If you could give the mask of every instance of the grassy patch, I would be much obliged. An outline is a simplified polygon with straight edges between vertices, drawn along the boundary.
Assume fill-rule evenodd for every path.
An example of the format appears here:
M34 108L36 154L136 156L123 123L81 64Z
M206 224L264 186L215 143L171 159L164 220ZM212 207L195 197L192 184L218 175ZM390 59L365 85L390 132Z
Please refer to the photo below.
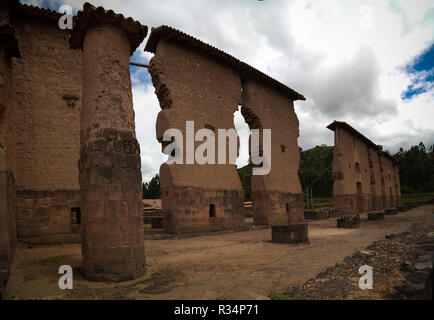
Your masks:
M426 193L420 193L406 194L402 194L401 197L401 202L406 202L410 203L415 202L425 202L430 200L434 198L434 192L428 192Z

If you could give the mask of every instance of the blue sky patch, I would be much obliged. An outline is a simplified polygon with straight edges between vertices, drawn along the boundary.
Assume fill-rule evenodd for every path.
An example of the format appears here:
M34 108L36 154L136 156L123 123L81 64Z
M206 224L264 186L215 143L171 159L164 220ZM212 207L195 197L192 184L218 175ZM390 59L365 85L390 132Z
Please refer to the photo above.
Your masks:
M434 90L434 44L432 44L411 62L404 67L404 71L409 75L411 79L411 83L403 93L402 91L401 98L403 100L409 100L418 95L427 92Z

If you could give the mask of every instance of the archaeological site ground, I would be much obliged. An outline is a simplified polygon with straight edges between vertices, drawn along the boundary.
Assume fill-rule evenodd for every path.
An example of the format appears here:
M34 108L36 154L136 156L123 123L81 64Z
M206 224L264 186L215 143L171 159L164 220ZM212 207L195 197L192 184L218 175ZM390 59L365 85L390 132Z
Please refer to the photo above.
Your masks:
M293 102L308 103L310 98L235 57L176 28L163 24L151 27L113 10L85 3L74 16L12 0L1 0L0 12L0 300L110 299L167 300L339 300L343 299L370 300L432 299L432 273L434 246L434 194L423 200L407 198L401 191L400 161L344 118L329 121L322 134L334 134L334 144L327 165L305 183L300 177L301 153L298 140L302 133ZM130 70L138 67L150 77L161 109L154 124L155 140L168 160L160 165L158 178L159 199L143 199L145 182L142 177L142 158L149 152L138 139ZM240 142L234 126L234 114L239 109L252 133L249 139L249 176L242 176L234 163L240 152ZM329 175L330 200L322 205L311 191ZM131 58L139 47L152 57L145 63Z

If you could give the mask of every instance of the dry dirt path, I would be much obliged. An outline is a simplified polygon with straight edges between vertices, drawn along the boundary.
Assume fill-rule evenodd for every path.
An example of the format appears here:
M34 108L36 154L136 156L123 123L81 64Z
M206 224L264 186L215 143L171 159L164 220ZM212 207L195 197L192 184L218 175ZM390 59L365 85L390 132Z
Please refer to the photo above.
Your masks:
M336 229L336 218L309 222L310 245L271 244L271 230L267 229L173 240L145 240L145 247L148 270L146 276L135 280L119 284L95 283L84 280L80 275L81 253L79 245L42 246L30 248L20 243L17 249L5 295L5 299L250 299L267 299L271 295L282 292L290 286L302 284L330 266L388 234L400 233L408 229L414 223L423 224L433 221L432 212L434 205L425 205L409 211L386 217L379 221L368 221L363 214L360 229ZM58 286L58 267L64 264L72 265L74 272L74 290L60 290Z

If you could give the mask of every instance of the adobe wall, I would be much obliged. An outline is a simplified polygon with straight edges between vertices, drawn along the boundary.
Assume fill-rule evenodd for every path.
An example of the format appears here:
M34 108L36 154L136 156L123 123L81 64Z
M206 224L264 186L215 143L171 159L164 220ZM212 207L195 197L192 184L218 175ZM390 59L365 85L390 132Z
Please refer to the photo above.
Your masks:
M16 242L16 230L14 206L15 198L15 183L14 179L15 167L15 154L14 150L15 142L15 138L14 117L15 107L11 90L12 82L11 63L9 55L6 51L4 43L0 42L0 268L8 267L13 259Z
M379 151L366 143L344 128L336 125L335 132L335 142L333 166L333 176L334 180L333 191L333 197L334 205L340 214L351 214L368 211L381 210L388 208L396 207L400 202L399 172L396 164L386 157ZM358 191L358 183L362 187Z
M266 175L252 175L251 188L251 194L253 206L254 224L277 224L304 220L304 205L301 187L298 176L298 172L300 156L297 139L299 135L299 122L294 110L293 102L286 96L271 88L253 80L243 82L242 101L242 113L251 129L271 129L271 171ZM260 147L262 143L260 138Z
M56 22L27 17L18 18L13 22L19 37L21 58L13 58L13 76L14 96L16 103L16 152L17 228L19 240L32 243L55 243L79 241L78 228L71 224L71 207L78 207L80 198L77 163L79 155L80 140L79 135L82 82L81 75L81 52L69 48L67 32L59 29Z
M186 134L186 121L193 120L195 132L201 128L229 129L234 128L233 115L241 101L241 82L239 76L229 68L195 51L162 40L158 43L155 55L150 62L150 71L152 79L162 110L158 115L156 133L161 144L165 129L176 128L182 132L185 140ZM165 232L172 233L181 233L224 229L240 227L244 224L243 201L244 195L238 174L233 164L186 164L186 154L184 146L184 164L163 164L160 169L160 179L164 217ZM215 205L215 217L210 216L210 205ZM194 149L202 143L196 141Z
M400 202L400 194L397 194L397 177L396 179L397 173L396 166L393 162L386 158L382 157L383 170L384 184L386 200L385 199L386 204L386 208L395 208Z

